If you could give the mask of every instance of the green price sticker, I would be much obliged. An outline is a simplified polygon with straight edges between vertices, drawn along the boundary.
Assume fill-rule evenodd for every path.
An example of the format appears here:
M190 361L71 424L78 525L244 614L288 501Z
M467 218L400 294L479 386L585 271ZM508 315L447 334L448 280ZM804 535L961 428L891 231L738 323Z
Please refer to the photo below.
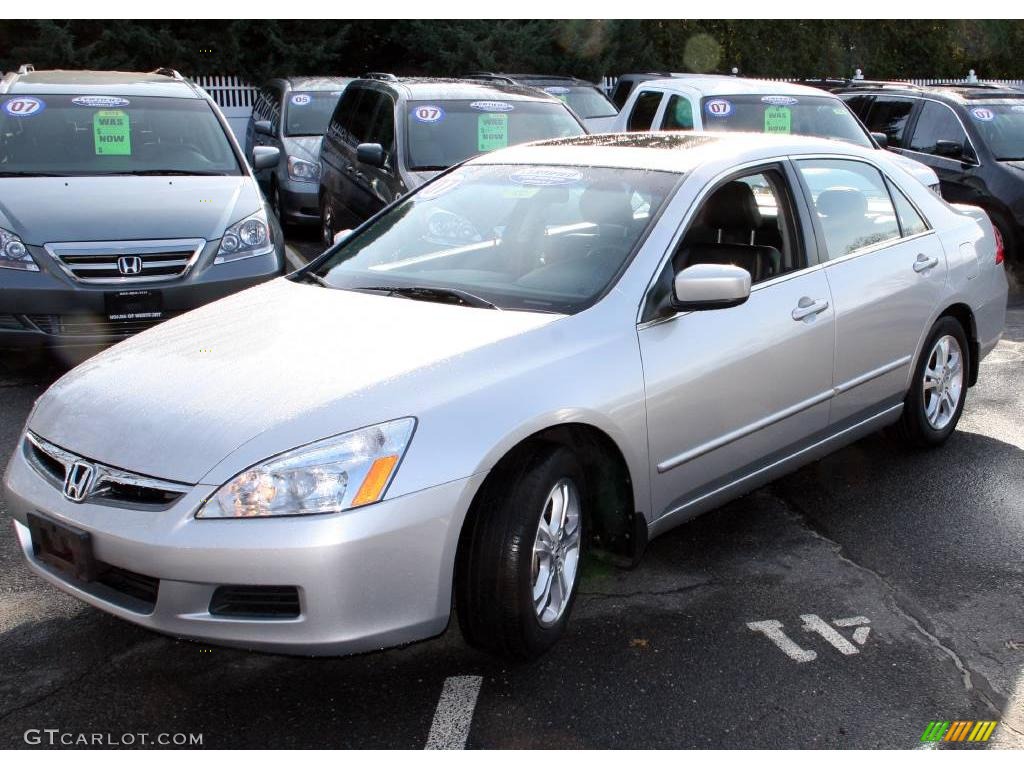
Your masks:
M100 110L95 113L93 119L94 146L96 155L131 156L130 118L128 113L122 110Z
M774 106L766 109L764 115L764 132L768 133L787 134L791 133L791 120L792 116L790 108L781 106Z
M508 137L508 115L503 113L486 113L478 116L478 151L485 152L507 147L509 142Z

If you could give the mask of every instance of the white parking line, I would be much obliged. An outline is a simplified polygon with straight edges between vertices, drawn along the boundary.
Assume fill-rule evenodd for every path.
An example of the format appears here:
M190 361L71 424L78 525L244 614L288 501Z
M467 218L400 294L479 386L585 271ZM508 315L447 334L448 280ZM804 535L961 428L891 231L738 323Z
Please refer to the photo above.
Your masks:
M461 750L465 748L478 696L482 683L482 676L457 676L446 678L433 720L426 744L425 750Z

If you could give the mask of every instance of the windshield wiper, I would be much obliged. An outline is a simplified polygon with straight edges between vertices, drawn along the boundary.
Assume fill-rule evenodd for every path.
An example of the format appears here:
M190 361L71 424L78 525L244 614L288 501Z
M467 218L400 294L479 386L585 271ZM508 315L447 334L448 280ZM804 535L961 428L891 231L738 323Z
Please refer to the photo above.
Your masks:
M0 177L57 177L64 176L65 174L42 172L20 171L0 171Z
M380 292L412 299L430 301L443 301L451 299L455 299L457 303L471 307L501 310L498 306L483 298L461 289L418 286L405 287L395 286L371 286L354 288L352 290Z
M107 172L96 175L124 175L147 176L225 176L229 174L215 171L194 171L174 169L143 169L141 170L130 170Z
M441 171L445 170L451 166L445 166L435 165L433 166L419 166L411 168L410 170L415 171Z

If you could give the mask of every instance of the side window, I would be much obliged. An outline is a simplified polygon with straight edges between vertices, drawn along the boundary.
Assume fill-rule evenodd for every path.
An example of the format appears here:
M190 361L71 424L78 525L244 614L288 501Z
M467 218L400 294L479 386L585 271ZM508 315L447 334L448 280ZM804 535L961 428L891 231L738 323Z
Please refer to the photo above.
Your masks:
M382 96L379 92L362 88L362 95L352 113L348 130L350 142L355 145L366 142L367 140L375 113Z
M910 141L909 149L929 154L942 155L943 151L938 151L937 142L942 141L954 142L965 148L968 144L968 139L959 119L949 107L936 102L926 101L917 120L913 135Z
M901 232L904 237L920 234L927 231L929 227L917 210L900 190L887 179L887 183L896 211Z
M620 79L613 91L611 98L612 101L619 110L623 108L633 87L633 82L629 80Z
M627 121L627 131L647 131L651 129L658 107L663 95L660 91L642 91L638 95Z
M273 133L278 134L280 130L281 118L281 108L282 93L276 90L272 90L269 95L271 100L270 105L270 115L268 119L271 121Z
M366 137L365 141L372 143L379 143L388 154L392 153L394 149L395 129L395 103L388 95L381 95L378 102L378 107Z
M871 132L880 132L886 134L889 147L903 147L904 130L908 119L914 105L914 101L906 98L888 97L876 97L865 122Z
M843 160L806 160L795 163L811 194L813 204L825 241L828 259L836 259L864 248L900 238L900 230L891 199L880 172L866 163Z
M678 130L692 130L694 126L693 121L693 109L690 100L685 96L674 94L669 97L660 129L669 131Z
M843 99L848 106L863 122L867 114L872 98L870 95L858 95L849 97L844 96Z
M330 137L340 143L355 143L352 137L352 124L363 93L364 89L348 86L335 109L328 131Z

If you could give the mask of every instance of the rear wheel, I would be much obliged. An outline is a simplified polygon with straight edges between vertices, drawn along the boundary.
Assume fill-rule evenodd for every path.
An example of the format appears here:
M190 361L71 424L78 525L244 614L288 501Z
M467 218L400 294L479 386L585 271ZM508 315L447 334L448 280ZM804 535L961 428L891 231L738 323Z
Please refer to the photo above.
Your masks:
M970 349L963 326L953 317L942 317L937 321L927 339L917 364L898 427L899 436L912 445L926 447L941 445L948 439L957 425L963 409L967 393Z
M457 612L463 634L470 644L493 653L520 659L534 659L548 650L565 632L578 585L585 530L585 489L582 473L574 454L563 446L542 447L489 484L477 501L460 546L456 591Z
M321 208L320 212L321 220L321 235L323 244L325 248L329 248L334 244L335 228L334 218L332 208L326 195L321 195Z

